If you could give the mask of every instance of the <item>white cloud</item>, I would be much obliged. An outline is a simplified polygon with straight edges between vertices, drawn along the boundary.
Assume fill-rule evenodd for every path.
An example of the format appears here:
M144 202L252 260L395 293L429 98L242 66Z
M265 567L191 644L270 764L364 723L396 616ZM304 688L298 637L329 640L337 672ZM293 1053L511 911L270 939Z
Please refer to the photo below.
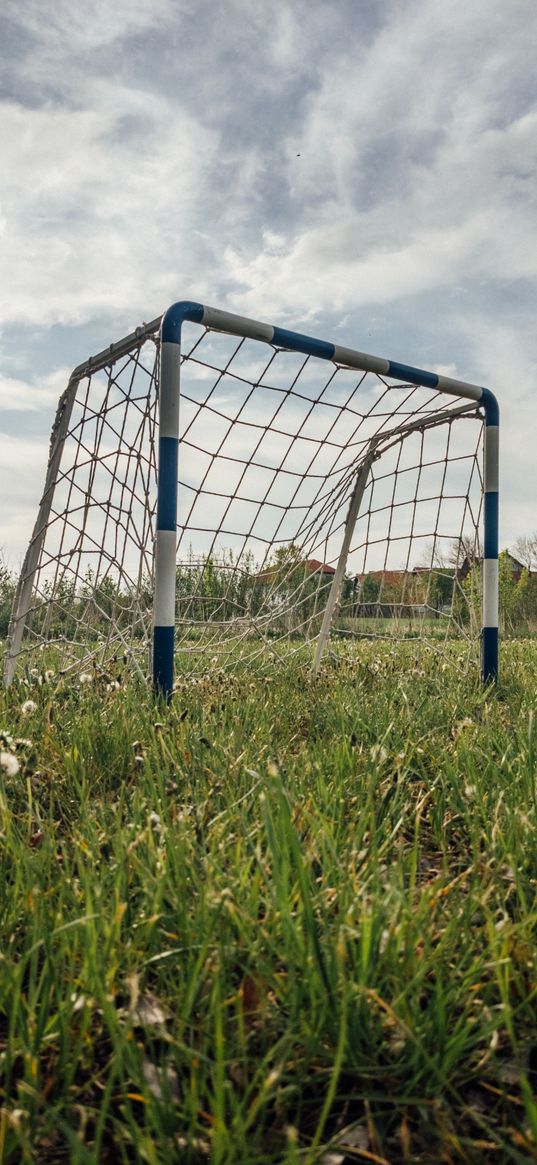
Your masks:
M271 311L296 310L319 313L365 304L394 302L419 292L473 281L524 278L537 276L537 248L527 245L536 225L537 107L509 117L509 102L503 110L497 98L505 91L505 75L512 65L517 84L530 93L532 66L523 28L493 5L469 7L455 4L424 9L412 4L383 32L361 62L349 51L322 67L319 86L306 103L303 119L287 139L286 176L296 208L292 226L275 252L270 231L245 253L231 245L226 252L229 275L245 288L235 299L244 309L257 310L262 297L267 295ZM484 68L465 73L470 64L471 34L477 35L482 20L481 38L491 49ZM414 63L411 79L400 73L405 61ZM521 17L528 4L515 5ZM442 45L442 68L435 68ZM451 24L455 11L460 21Z
M172 119L164 101L102 82L96 88L94 110L77 110L46 107L29 115L14 103L2 107L5 177L3 196L2 262L7 275L0 298L0 318L6 323L21 322L43 326L61 322L84 322L94 315L142 313L164 302L192 274L193 254L186 241L192 226L192 212L203 186L203 172L216 150L215 136L188 118ZM128 111L148 122L140 135L121 140L121 121ZM184 243L184 270L170 269L170 258L178 255ZM114 101L114 114L105 112Z
M0 412L5 411L18 413L23 412L39 412L43 410L55 409L62 393L67 384L69 376L68 370L64 368L59 368L34 382L30 382L17 378L3 376L0 372Z
M328 336L337 328L338 341L416 363L449 365L454 375L498 386L505 394L507 535L525 531L537 482L530 439L535 351L531 302L537 274L537 108L534 98L534 0L429 0L325 3L321 0L278 0L269 16L262 0L232 0L220 8L206 0L117 1L95 0L75 9L62 0L44 17L38 0L19 5L9 0L6 14L16 29L13 54L6 48L6 69L13 91L0 108L2 151L0 250L4 278L0 295L0 322L8 339L20 328L31 330L35 353L42 353L46 375L27 379L16 360L0 383L0 409L51 410L63 386L62 329L88 325L107 343L184 295ZM7 513L11 539L20 527L10 517L17 498L31 487L14 475ZM508 289L517 286L517 305L507 309Z
M0 553L10 567L15 568L19 566L29 540L37 514L37 506L44 483L48 452L48 433L46 439L27 440L24 436L18 437L6 432L0 432L0 494L3 500L3 511L0 532Z

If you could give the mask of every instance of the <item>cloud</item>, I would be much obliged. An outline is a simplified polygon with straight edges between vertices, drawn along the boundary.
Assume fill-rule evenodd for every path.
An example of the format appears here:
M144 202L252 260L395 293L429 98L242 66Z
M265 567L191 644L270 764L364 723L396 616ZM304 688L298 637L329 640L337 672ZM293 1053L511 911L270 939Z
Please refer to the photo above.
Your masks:
M41 0L29 0L22 6L12 0L6 0L3 11L4 19L12 21L20 32L27 34L33 47L39 45L39 56L55 56L99 49L152 28L158 21L166 21L173 13L177 19L182 13L192 9L192 5L175 0L154 0L150 6L143 0L129 0L128 6L121 3L110 5L107 0L89 0L87 4L74 6L62 0L58 0L47 12L45 19Z
M278 0L269 14L262 0L232 0L220 7L207 0L116 1L94 0L75 10L61 0L44 16L38 0L20 6L8 0L5 28L6 97L0 107L2 146L0 250L3 273L0 314L6 352L14 352L0 385L0 408L9 431L13 399L29 424L44 424L77 334L82 347L73 364L87 357L86 334L97 350L184 295L298 328L423 366L449 365L455 375L509 389L505 396L508 531L523 532L529 519L528 482L536 482L529 437L535 348L532 304L537 273L537 108L534 92L534 0L433 0L425 6L421 0L337 0ZM524 437L515 439L521 414L526 418ZM524 464L525 481L518 480L515 466Z
M17 378L4 376L0 372L0 412L11 412L15 413L30 412L39 412L56 408L62 393L68 382L69 374L67 368L60 368L34 382L30 382Z
M192 214L207 162L215 150L214 135L185 118L176 121L166 116L166 106L159 98L105 83L98 83L93 110L75 110L48 106L34 113L29 122L25 110L13 103L2 107L5 173L13 178L4 182L2 249L4 269L8 274L0 300L0 316L4 325L15 322L44 326L61 321L78 324L97 314L145 313L148 301L166 302L174 283L176 288L191 275L196 247L185 248L183 270L170 267L170 257L177 254L192 228ZM122 135L122 121L127 117L142 120L141 132ZM65 141L70 143L68 160L60 164L65 155ZM113 97L114 113L105 112Z
M0 493L4 501L0 537L0 554L12 569L19 566L29 540L37 514L37 505L44 482L48 453L48 438L31 440L0 431Z
M129 55L121 78L103 71L101 58L93 55L84 74L69 61L62 14L46 30L43 77L54 74L47 45L62 57L62 100L48 101L30 112L17 101L4 105L5 172L16 177L6 185L3 203L4 266L11 273L10 294L0 301L0 319L19 322L38 310L43 323L86 321L97 312L122 316L127 298L132 312L146 313L186 290L219 292L241 309L308 316L365 304L387 303L464 280L497 279L536 275L537 258L525 242L535 215L537 112L527 109L533 66L521 18L530 11L526 0L518 0L507 13L500 4L436 5L379 6L384 18L374 35L342 40L346 22L320 5L289 4L278 4L269 35L263 36L264 6L235 2L215 15L205 3L177 14L162 1L151 27L141 4L130 15L120 3L109 23L101 3L90 6L91 19L80 18L73 31L73 45L115 39L145 32L148 57L160 60L164 36L177 47L177 74L173 88L169 61L154 75L138 74ZM20 18L26 30L37 31L37 8L31 5ZM193 61L204 100L192 101ZM475 64L474 38L482 45L479 66ZM332 52L319 52L330 32Z
M537 107L526 109L532 90L532 66L523 27L494 6L471 5L431 6L427 19L421 6L410 5L382 31L362 61L349 51L322 67L319 86L306 98L301 121L287 138L286 178L290 193L290 222L276 249L269 230L248 251L231 246L225 251L229 275L241 288L234 300L247 310L257 309L262 295L268 295L270 310L324 313L365 304L392 303L412 295L465 283L536 277L537 251L528 245L536 220ZM479 28L481 46L490 50L483 67L469 69L474 36ZM405 60L414 64L411 80L400 73ZM510 100L500 104L506 92L506 73L510 78ZM520 16L529 7L519 3Z

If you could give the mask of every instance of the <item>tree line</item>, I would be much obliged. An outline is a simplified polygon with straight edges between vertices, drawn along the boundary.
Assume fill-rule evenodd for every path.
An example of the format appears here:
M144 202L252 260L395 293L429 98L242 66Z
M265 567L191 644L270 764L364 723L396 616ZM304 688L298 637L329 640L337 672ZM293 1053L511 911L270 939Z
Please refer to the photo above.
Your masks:
M334 574L320 562L313 567L298 544L290 543L274 550L268 562L260 568L250 552L237 556L231 551L201 556L190 553L187 560L176 565L176 608L178 620L187 623L228 622L238 619L263 619L267 627L290 632L303 630L312 635L322 615ZM340 618L440 616L451 609L460 623L480 622L481 562L480 549L460 541L443 559L433 553L433 566L397 571L371 571L358 575L347 574L343 582L339 605ZM56 583L44 582L39 599L34 600L34 619L41 611L48 636L62 635L69 639L82 622L90 629L110 620L128 628L136 612L141 635L144 631L144 611L150 617L154 585L148 576L132 585L110 575L96 580L89 568L83 580L65 577ZM504 633L523 634L537 631L537 534L518 538L511 551L502 551L499 560L500 621ZM0 558L0 639L7 636L17 579Z

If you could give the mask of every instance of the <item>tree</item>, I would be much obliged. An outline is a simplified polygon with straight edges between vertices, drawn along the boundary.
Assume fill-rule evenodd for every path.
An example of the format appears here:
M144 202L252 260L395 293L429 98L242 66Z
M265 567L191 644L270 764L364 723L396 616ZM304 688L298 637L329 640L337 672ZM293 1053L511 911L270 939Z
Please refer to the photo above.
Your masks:
M526 567L522 572L519 579L515 581L513 570L512 556L506 550L499 554L499 594L500 620L503 630L510 633L526 632L537 620L537 575L531 575Z
M537 531L531 535L524 535L519 537L514 544L512 554L530 573L537 571Z
M465 564L467 564L471 567L480 562L483 556L483 552L481 543L477 533L469 535L463 533L459 538L454 540L449 549L449 563L459 569Z
M419 565L425 567L439 568L445 570L450 568L454 571L472 567L480 562L483 554L481 543L476 533L470 534L462 534L445 545L444 539L434 539L425 545Z
M381 584L379 578L370 573L369 573L364 576L359 597L361 602L366 603L376 603L379 596Z
M428 603L436 612L441 611L442 608L451 606L455 582L454 573L453 569L445 568L432 571L429 579L428 598Z
M500 551L498 565L498 581L500 626L502 631L512 631L516 620L516 585L513 578L512 564L507 551Z
M0 640L7 636L13 600L15 592L15 580L4 562L0 559Z

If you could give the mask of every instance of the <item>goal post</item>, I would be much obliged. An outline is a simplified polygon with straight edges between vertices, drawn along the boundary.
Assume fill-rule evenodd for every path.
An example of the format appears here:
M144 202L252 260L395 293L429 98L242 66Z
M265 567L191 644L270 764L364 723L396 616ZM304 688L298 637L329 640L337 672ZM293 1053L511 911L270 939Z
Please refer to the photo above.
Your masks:
M185 678L210 667L283 658L296 651L317 671L330 636L356 643L369 638L420 637L440 650L443 643L476 643L474 629L480 629L482 679L489 685L498 675L498 404L488 389L189 301L183 301L75 369L59 405L52 435L45 487L15 596L5 654L4 681L10 683L17 667L50 664L66 674L87 669L109 678L123 669L151 679L156 691L169 699L177 670Z
M499 406L493 393L488 389L404 364L373 356L312 337L189 301L180 301L171 306L163 317L161 333L161 378L158 499L155 571L155 615L153 649L153 681L155 688L168 696L173 688L175 608L175 534L177 522L177 484L181 350L181 330L186 321L196 322L208 328L251 339L331 362L337 365L392 378L433 389L446 395L478 402L482 407L485 421L483 485L484 489L482 609L482 677L485 684L496 681L498 672L498 460ZM352 531L350 522L319 637L314 666L318 668L344 571ZM350 507L352 525L366 484L369 465L366 457Z

